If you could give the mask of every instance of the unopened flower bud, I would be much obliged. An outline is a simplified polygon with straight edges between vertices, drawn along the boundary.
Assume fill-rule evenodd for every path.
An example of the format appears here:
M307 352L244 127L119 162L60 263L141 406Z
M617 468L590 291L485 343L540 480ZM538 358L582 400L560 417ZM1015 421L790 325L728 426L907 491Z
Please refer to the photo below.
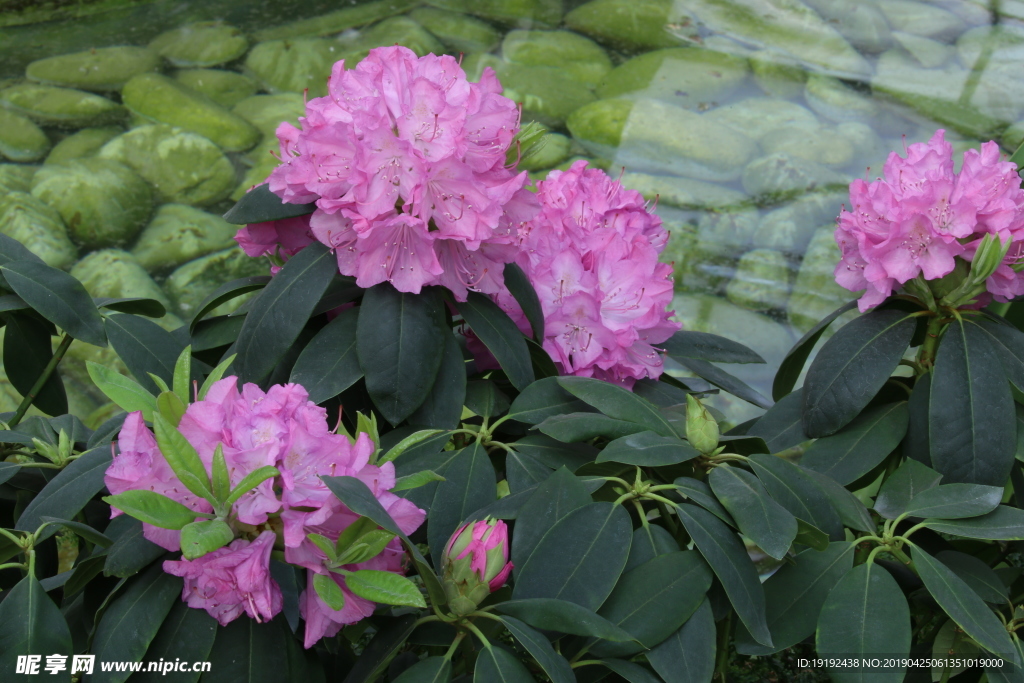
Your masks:
M711 453L717 448L719 440L719 428L716 420L697 398L688 393L687 398L686 427L686 436L691 445L703 454Z
M456 614L463 615L470 613L492 592L503 587L514 565L509 560L508 528L503 521L488 518L462 526L454 533L445 548L442 567L445 590L451 607Z
M986 234L977 249L971 265L971 278L974 283L981 283L991 276L1002 263L1011 245L1012 240L1008 240L1004 245L997 236L992 234Z

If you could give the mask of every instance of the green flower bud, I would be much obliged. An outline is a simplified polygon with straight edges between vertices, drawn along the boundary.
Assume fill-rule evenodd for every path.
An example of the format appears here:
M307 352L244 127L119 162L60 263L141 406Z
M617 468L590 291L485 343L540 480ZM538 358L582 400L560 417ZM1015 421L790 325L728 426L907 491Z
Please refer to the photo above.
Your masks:
M719 439L719 428L716 420L697 398L688 393L687 398L686 427L686 436L691 445L702 453L707 454L711 453L717 448Z

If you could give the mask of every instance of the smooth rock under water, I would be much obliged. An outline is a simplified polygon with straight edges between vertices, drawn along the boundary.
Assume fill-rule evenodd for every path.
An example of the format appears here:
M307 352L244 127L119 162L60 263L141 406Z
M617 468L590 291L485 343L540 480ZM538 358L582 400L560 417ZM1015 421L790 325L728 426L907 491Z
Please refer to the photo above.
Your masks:
M426 4L442 9L469 14L501 24L529 28L547 28L557 26L562 20L562 0L427 0Z
M675 0L592 0L575 8L565 16L565 23L567 27L617 49L630 52L681 46L700 36L691 25L691 16Z
M792 255L799 255L805 252L817 226L835 222L844 203L849 201L848 191L826 191L806 195L797 199L790 203L765 214L754 238L754 247L774 249Z
M51 143L45 132L28 118L0 107L0 158L18 162L30 162L42 159L47 153L50 148Z
M200 22L183 26L166 32L158 36L150 42L149 48L162 56L175 66L184 68L209 67L228 63L244 55L248 48L248 40L238 28L218 22Z
M717 184L676 176L654 175L635 172L624 172L621 178L621 183L624 187L638 191L647 199L662 204L688 210L714 210L741 204L747 199L742 193Z
M315 38L314 39L275 40L259 43L250 50L245 61L246 71L271 93L290 92L301 94L308 89L309 97L319 97L327 94L327 83L333 64L343 56L339 45L333 41Z
M893 29L938 40L948 41L960 35L966 28L965 23L954 14L931 4L909 0L883 0L877 4Z
M673 298L672 307L676 313L675 318L684 323L684 329L716 334L731 339L742 339L768 362L765 369L772 373L788 352L795 340L785 327L767 316L743 308L717 297L706 295L678 294Z
M160 68L161 61L159 55L147 48L132 46L118 46L101 48L44 58L30 63L26 69L26 76L31 80L44 84L97 92L118 91L133 77L142 73L156 71Z
M229 108L234 106L239 102L256 94L258 86L251 78L237 72L217 69L186 69L175 72L174 77L178 82L198 92L212 100L222 107Z
M748 57L754 79L760 89L770 96L784 100L797 98L803 94L808 75L806 71L798 65L790 58L769 50L757 50Z
M766 154L783 153L834 168L842 168L847 166L854 160L855 150L850 142L838 134L834 128L822 127L811 129L801 129L794 127L788 127L769 132L760 139L761 147Z
M874 2L867 0L803 0L806 4L816 11L856 48L868 53L878 53L889 47L892 42L892 32L880 5L888 1Z
M546 66L557 67L572 79L577 81L590 88L595 88L612 69L612 62L603 49L591 40L579 34L564 30L549 31L533 30L513 30L506 35L502 43L502 57L509 62L534 66Z
M158 208L150 222L142 232L131 251L136 260L149 272L176 266L209 253L235 246L234 236L238 227L228 223L219 216L211 214L191 206L180 204L164 204Z
M217 104L212 100L166 76L155 74L144 74L134 78L126 85L122 94L125 105L136 115L142 119L154 123L162 123L178 127L205 137L227 151L244 151L254 146L261 138L260 132L247 121Z
M23 115L42 125L76 129L85 127L105 125L122 121L127 116L124 107L104 97L80 90L39 84L24 83L0 90L0 106Z
M0 163L0 196L13 192L29 192L31 188L31 180L36 171L36 167L20 164Z
M784 152L777 152L753 160L743 171L742 184L747 193L764 201L776 203L817 188L833 186L846 186L847 182L844 176L813 161Z
M44 164L55 164L64 163L76 159L94 156L104 144L123 132L122 128L115 126L88 128L79 131L63 139L54 146L45 160Z
M752 97L716 108L704 114L705 118L719 124L727 126L744 135L755 140L760 140L768 134L783 128L810 129L818 128L819 122L815 114L806 108L788 101L762 97Z
M743 85L750 71L747 59L697 47L656 50L631 58L614 69L603 79L596 91L598 96L604 99L634 94L639 97L665 100L677 106L692 108L727 98Z
M170 311L170 302L167 296L136 259L128 252L118 249L104 249L90 253L72 267L70 273L82 283L92 297L127 298L150 298L158 301Z
M698 234L698 228L691 222L669 221L663 223L669 234L668 244L658 258L661 262L673 264L674 273L674 285L676 290L698 293L721 292L734 273L736 263L735 248L723 242L703 240Z
M153 193L148 183L127 166L111 159L87 158L42 167L33 178L31 194L58 210L73 240L89 248L96 248L120 245L130 242L149 218L153 207Z
M389 17L402 13L420 4L422 0L371 0L323 14L281 25L268 27L255 32L254 37L257 41L270 41L325 36L341 33L350 29L368 25Z
M488 23L468 15L429 7L420 7L409 13L409 17L435 36L448 48L456 53L489 52L501 42L501 33Z
M785 254L771 249L755 249L744 254L740 259L732 279L726 287L726 295L729 301L744 308L757 311L765 311L784 308L789 296L789 286L790 270Z
M68 268L77 258L77 250L69 238L60 214L52 207L26 192L8 192L0 195L0 233L19 241L50 266L63 269Z
M174 270L165 282L165 291L175 301L177 311L184 319L190 319L196 312L198 307L209 294L225 282L244 277L269 274L269 267L265 260L247 256L241 249L234 247L205 256L187 263ZM212 315L223 315L235 310L244 303L246 297L239 297L213 310Z
M536 121L552 128L562 127L569 116L582 107L595 101L595 97L590 89L581 83L568 77L561 68L504 63L498 70L498 76L504 89L502 95L523 104L523 121Z
M867 95L856 91L835 78L813 74L809 78L805 86L804 97L809 107L821 116L838 123L847 122L870 122L879 115L879 105Z
M279 157L279 144L276 137L267 137L258 145L243 156L241 162L245 165L246 169L242 179L231 193L230 198L237 201L253 187L264 182L276 167L281 163Z
M760 215L758 209L743 207L733 207L718 211L708 211L702 214L698 220L697 235L700 240L706 243L714 243L729 246L734 253L740 253L751 244L760 222Z
M171 202L202 206L212 204L227 198L235 184L235 172L231 163L219 148L205 137L164 124L150 124L133 129L113 139L100 150L99 157L118 161L128 165L154 187L160 202Z
M431 53L438 54L445 52L444 45L431 33L408 16L400 16L387 19L366 29L357 36L350 38L343 36L337 43L341 53L340 58L344 58L350 69L366 57L370 50L382 46L400 45L408 48L421 57Z
M809 243L792 288L792 294L788 303L788 317L790 324L800 332L805 333L819 321L841 305L856 298L858 294L845 289L836 283L834 271L841 258L841 253L834 236L835 228L830 226L820 228L815 231Z
M305 103L301 95L294 93L282 93L275 95L255 95L239 102L232 108L232 112L248 121L264 134L264 143L267 137L274 137L277 128L281 122L287 121L298 128L298 117L305 115Z

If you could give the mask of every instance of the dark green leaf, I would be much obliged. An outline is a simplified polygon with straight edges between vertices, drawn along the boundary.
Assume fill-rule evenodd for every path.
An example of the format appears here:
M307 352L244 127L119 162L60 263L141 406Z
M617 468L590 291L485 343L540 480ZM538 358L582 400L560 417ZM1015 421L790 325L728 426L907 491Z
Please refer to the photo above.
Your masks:
M418 614L408 614L394 619L376 634L366 647L342 683L362 683L375 680L408 639L415 627Z
M973 590L948 567L912 543L913 549L912 558L922 581L929 592L943 610L976 642L993 653L1010 660L1014 660L1017 652L1004 626L992 611Z
M481 650L476 660L473 681L477 683L536 683L534 678L518 658L509 652L499 647L489 647Z
M13 477L21 469L21 465L16 463L0 462L0 484L4 483Z
M927 527L939 532L969 538L987 540L1024 540L1024 510L1003 505L999 505L995 511L979 517L957 520L927 519L923 522Z
M802 468L803 472L813 480L826 494L838 513L844 525L856 530L874 533L877 529L872 517L862 502L848 490L826 475Z
M500 619L512 635L538 663L553 683L575 683L575 677L572 669L567 660L555 651L546 637L521 621L510 616L505 616Z
M949 550L937 553L936 558L952 571L986 602L998 605L1005 604L1009 597L1006 586L999 576L988 564L974 556L965 553Z
M535 378L540 379L559 376L559 371L551 357L543 347L532 339L523 337L530 355L531 362L534 372Z
M801 519L797 519L797 533L793 544L805 545L818 551L823 551L828 547L830 539L829 535L815 526Z
M819 614L817 622L816 650L820 657L857 658L879 656L902 657L909 655L911 643L910 611L902 590L889 573L877 563L858 565L842 577L829 594ZM830 668L829 673L834 683L903 683L905 667L881 670Z
M64 584L64 596L65 600L79 592L102 571L106 560L106 556L105 552L101 551L99 553L95 553L83 560L79 561Z
M203 662L208 660L217 632L217 622L203 610L191 608L186 602L176 601L172 607L146 652L146 661L155 662L162 659L171 663L177 659L192 662ZM131 679L132 683L194 683L199 680L200 672L185 671L168 673L148 672L144 671L135 674Z
M827 545L827 549L823 551L808 549L797 555L792 562L785 564L763 584L766 600L766 619L773 643L773 648L766 648L752 641L747 633L738 633L736 646L738 653L748 655L764 655L790 647L802 641L814 633L820 611L832 589L852 568L855 545L848 542L836 542Z
M94 298L93 300L97 308L110 310L133 315L139 315L154 318L163 318L167 312L163 304L153 298L129 297L127 298Z
M466 302L454 302L455 307L472 330L494 356L507 375L511 383L519 390L523 390L535 379L529 352L522 334L516 325L503 310L486 296L477 292L469 292Z
M776 456L756 454L751 456L748 462L773 499L785 508L798 519L813 525L825 532L833 540L840 540L844 537L842 522L828 495L811 479L806 470Z
M511 493L517 493L536 486L547 479L552 474L552 469L540 462L529 456L514 450L506 454L505 463L505 475Z
M429 289L418 295L398 291L386 281L366 291L361 305L357 331L357 349L360 365L365 375L366 387L375 404L389 422L396 425L414 412L429 395L445 353L446 335L450 335L445 326L441 302L436 291Z
M920 492L911 499L904 512L915 517L923 517L953 519L981 516L995 510L1001 501L1003 493L1002 487L954 483L941 485Z
M564 600L548 598L535 598L529 599L513 600L496 604L495 612L512 616L538 629L582 636L587 636L615 642L632 642L632 636L624 630L592 611L575 603Z
M673 483L681 495L711 512L725 523L734 527L736 523L731 516L714 495L705 481L687 477L679 477Z
M916 380L908 402L908 425L906 434L902 444L903 453L909 458L930 466L930 445L929 408L929 398L932 373L927 373Z
M624 571L627 573L658 556L680 551L679 544L668 530L656 524L647 524L634 530L630 551Z
M159 388L150 377L149 373L156 375L168 383L172 381L175 361L185 348L175 337L154 322L134 315L119 314L110 316L105 319L105 328L111 345L139 383L149 391L155 394L159 392Z
M758 436L764 439L771 453L777 453L805 442L809 439L804 432L802 423L803 405L803 390L800 389L783 397L763 415L758 420L746 433L751 436Z
M587 441L599 436L603 436L609 439L614 439L646 430L643 425L632 422L610 418L598 413L582 412L550 416L537 426L542 433L560 441L567 442Z
M164 572L161 565L153 565L134 581L111 602L99 622L92 643L92 649L99 661L140 661L154 638L175 601L180 598L183 580ZM115 671L103 672L97 667L90 680L117 683L127 680L131 671Z
M424 401L408 418L410 424L441 429L454 429L459 425L466 392L466 365L459 345L452 333L444 332L444 348L440 366L433 384Z
M7 592L0 606L0 670L13 680L18 657L28 655L66 655L69 659L73 651L71 634L64 617L36 579L32 576L26 576ZM70 681L69 668L58 676L46 675L45 679Z
M767 554L776 559L783 559L797 534L797 523L795 517L771 498L759 480L752 474L736 467L725 465L714 468L708 476L708 482L718 499L730 513L743 534L761 548Z
M650 430L614 439L599 454L595 462L605 462L609 461L648 467L656 467L681 463L699 457L700 453L686 442L676 437L662 436Z
M281 643L285 634L280 620L260 624L253 619L246 617L237 619L225 626L217 629L216 636L208 658L211 670L200 679L204 683L280 683L288 680L288 655Z
M886 480L881 487L873 508L886 519L894 519L904 512L909 502L923 491L935 487L943 476L914 460L905 460Z
M740 619L757 642L770 647L772 642L765 619L765 597L755 568L743 544L731 529L709 512L696 506L685 505L678 508L678 516L698 549L716 574Z
M532 433L510 444L516 450L535 459L553 469L565 466L571 471L575 471L584 465L595 460L599 452L588 444L569 444L558 441L543 434Z
M677 332L667 340L658 345L670 356L677 359L696 359L710 362L729 363L755 363L762 364L766 362L760 355L747 347L729 339L717 335L696 331L685 330Z
M513 402L509 410L516 420L529 424L539 424L551 416L573 413L584 412L592 409L588 405L571 394L560 386L556 377L550 377L535 381L525 388Z
M660 683L659 679L646 668L636 663L627 660L610 658L601 660L601 664L608 668L620 677L624 679L629 683Z
M451 681L452 671L451 660L438 656L431 656L421 660L403 672L395 679L394 683L446 683Z
M980 318L973 322L983 334L1000 359L1002 367L1008 379L1020 390L1024 391L1024 332L1008 324L998 322L984 318Z
M916 319L903 311L890 309L871 311L843 326L824 344L809 369L804 384L804 431L811 437L823 437L834 433L849 423L859 414L888 379L897 366L911 340L916 327Z
M304 386L309 393L309 399L315 403L321 403L339 394L361 378L362 374L356 354L356 325L359 313L357 307L344 311L317 333L301 352L292 369L289 381Z
M655 646L670 636L690 617L700 604L713 579L712 571L697 551L679 551L658 556L622 576L612 593L599 610L599 614L629 633L646 648ZM636 654L645 648L629 643L598 643L590 649L595 655L620 657Z
M501 416L509 409L510 402L507 396L498 388L492 380L473 380L466 385L465 406L478 416L490 418Z
M632 526L628 513L619 505L601 502L588 504L571 512L556 523L543 536L517 573L513 595L515 599L540 598L544 597L568 600L595 611L610 594L625 565L632 536Z
M15 528L24 531L35 531L43 521L43 517L53 517L63 519L73 518L104 486L103 476L112 459L110 447L100 446L79 456L52 479L47 484L32 500L19 517Z
M7 323L3 341L3 365L9 380L21 396L27 396L42 375L53 354L49 324L29 315L9 312L5 317ZM54 371L34 398L33 405L48 415L60 415L68 412L68 401L64 386L59 375Z
M800 462L803 467L826 475L843 485L850 484L869 472L889 455L902 440L906 432L909 414L906 402L898 402L870 408L839 431L831 435L817 440L807 450Z
M1006 375L986 334L978 325L958 321L950 324L940 343L930 387L929 420L931 466L942 475L947 483L969 483L1004 486L1013 463L1016 443L1014 403Z
M70 275L58 269L34 261L12 261L0 266L0 270L13 290L36 311L45 318L75 338L97 346L106 347L106 337L99 311L81 283Z
M651 431L663 436L675 437L679 436L655 405L626 389L605 381L582 377L560 377L557 381L561 387L581 400L592 406L608 417L638 424Z
M233 315L219 316L199 322L191 338L191 345L194 353L198 353L227 346L234 343L238 338L246 319L247 315L237 313Z
M114 538L114 544L108 548L103 570L106 575L123 578L136 573L166 552L163 548L145 538L141 522L127 515L121 515L111 521L106 530L106 534Z
M647 660L666 683L701 683L711 681L714 672L716 648L716 631L714 618L709 599L705 598L699 607L680 629L660 644L646 653Z
M84 539L103 548L108 548L114 541L105 535L88 525L83 523L59 518L44 516L41 521L59 524L73 531Z
M524 505L517 519L515 531L512 537L511 557L517 574L533 552L543 536L560 520L573 511L591 502L591 498L581 481L564 468L560 468L538 486Z
M814 346L831 323L840 316L856 307L856 301L852 301L843 305L828 315L811 328L792 348L781 362L773 383L772 396L776 401L780 401L792 391Z
M690 358L680 358L679 362L703 379L739 398L763 409L769 409L773 404L770 400L744 382L727 372L708 362Z
M545 336L544 325L545 319L538 296L534 287L520 267L514 263L509 263L504 266L504 283L521 308L530 324L534 340L541 344Z
M226 221L233 224L241 225L266 222L301 216L313 213L316 209L316 203L300 204L285 203L275 194L271 192L267 184L261 184L251 189L223 216Z
M190 333L194 333L200 321L214 309L227 302L251 292L265 288L272 279L268 274L261 276L251 276L230 281L219 286L201 302L191 320L189 326Z
M496 476L486 450L478 441L464 448L445 470L443 475L447 481L440 482L437 486L427 526L428 545L436 568L440 569L443 550L452 534L472 512L496 500Z
M688 392L665 381L654 380L647 378L636 381L633 387L633 392L637 395L660 407L668 407L685 405ZM661 377L668 377L664 373Z
M0 234L0 265L13 261L29 261L43 263L42 259L32 252L20 242L6 235Z

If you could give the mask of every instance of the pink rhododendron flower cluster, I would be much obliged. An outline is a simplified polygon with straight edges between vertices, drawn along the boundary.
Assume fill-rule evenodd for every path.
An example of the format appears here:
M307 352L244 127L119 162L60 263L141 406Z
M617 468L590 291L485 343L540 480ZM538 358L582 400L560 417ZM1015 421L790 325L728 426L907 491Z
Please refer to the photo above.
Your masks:
M970 262L984 235L995 234L1003 243L1012 238L1014 242L1002 264L986 282L988 293L1003 302L1024 293L1024 279L1010 266L1021 258L1021 239L1024 235L1024 195L1015 164L1001 160L997 143L985 142L979 150L966 150L960 172L954 173L951 145L944 140L944 130L938 130L929 142L912 144L906 148L906 158L892 152L884 167L884 178L869 182L857 179L850 186L851 210L840 213L835 236L843 255L835 271L837 283L852 291L867 290L858 302L861 312L881 303L901 285L921 275L926 281L941 278L954 270L957 256Z
M329 95L309 101L299 129L286 122L277 127L282 162L269 177L269 189L288 203L317 203L312 216L244 227L236 238L247 253L254 256L277 251L285 258L315 239L336 250L340 273L351 276L364 288L386 281L401 291L418 293L424 285L443 285L464 301L468 288L493 294L501 288L503 265L515 259L517 226L536 212L536 200L524 187L528 176L505 168L506 153L519 127L519 111L513 101L501 95L502 89L492 70L487 68L478 83L470 83L454 57L430 55L419 58L408 48L396 46L376 48L353 69L346 71L344 61L336 63L329 81Z
M370 459L376 447L364 432L355 441L329 430L325 410L308 400L308 394L299 384L275 385L265 392L253 384L245 384L239 392L235 376L213 383L204 399L189 405L177 428L194 448L210 475L215 448L221 444L233 488L249 473L267 465L278 469L280 476L269 479L242 495L232 508L228 520L237 536L230 544L192 560L165 561L164 571L185 578L183 598L191 607L204 608L223 625L245 613L257 620L272 619L282 608L281 591L270 575L270 553L277 546L288 563L306 568L310 574L329 574L324 553L306 538L311 532L335 539L358 518L331 493L320 476L353 476L363 481L404 532L411 533L423 522L425 512L389 491L395 484L394 464L372 465ZM172 471L139 411L128 416L118 438L118 451L105 475L106 487L115 495L131 490L153 490L199 512L211 512L211 504L189 492ZM349 592L342 577L331 574L345 592L345 608L336 612L320 600L310 584L300 601L306 624L305 647L372 613L374 604ZM379 556L346 569L374 569L402 573L403 552L399 540L393 539ZM180 531L162 529L143 523L144 537L171 551L180 549ZM112 517L122 512L112 507Z
M639 191L627 190L601 170L587 167L587 161L576 161L567 172L553 171L537 185L542 211L520 229L521 250L517 260L538 293L545 318L544 347L562 374L593 377L631 388L637 379L659 377L664 364L655 347L682 327L668 318L673 314L668 310L673 294L672 266L657 260L669 237L659 217L649 211ZM519 305L505 289L494 298L527 335L531 330ZM483 348L471 338L473 351Z

